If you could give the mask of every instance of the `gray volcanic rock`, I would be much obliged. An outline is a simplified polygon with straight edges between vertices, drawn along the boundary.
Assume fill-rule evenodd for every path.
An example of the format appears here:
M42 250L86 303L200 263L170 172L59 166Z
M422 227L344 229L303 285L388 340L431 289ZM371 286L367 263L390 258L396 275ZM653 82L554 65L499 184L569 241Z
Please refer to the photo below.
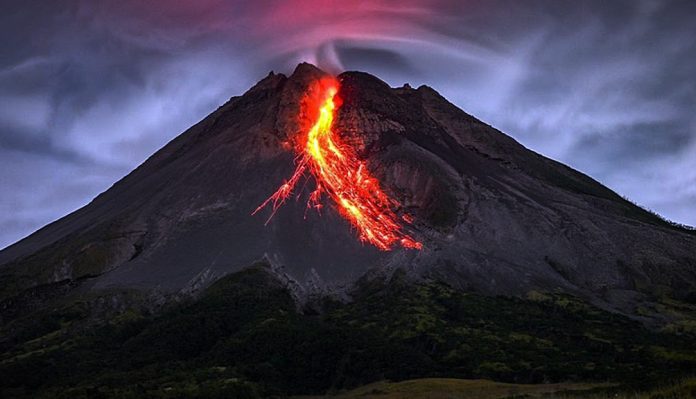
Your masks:
M302 96L308 84L325 73L308 64L301 64L290 77L272 73L239 98L235 97L161 149L148 160L85 207L53 223L0 252L0 277L5 284L0 299L13 297L34 286L68 280L93 290L123 287L174 293L193 293L223 275L245 267L264 257L273 265L273 270L306 296L343 292L363 276L387 277L396 269L405 269L411 277L440 279L455 287L487 293L521 295L533 290L561 290L588 298L598 304L630 314L657 293L679 298L696 291L696 236L691 232L671 225L627 201L589 177L528 150L514 140L455 107L429 87L393 89L375 77L358 71L340 74L342 103L334 125L347 141L360 144L359 152L385 187L415 218L411 232L425 245L422 251L397 249L386 253L357 241L357 235L329 204L321 216L306 209L306 197L315 184L310 180L264 226L269 210L252 217L251 212L293 173L295 155L284 148L282 143L299 132L298 117Z

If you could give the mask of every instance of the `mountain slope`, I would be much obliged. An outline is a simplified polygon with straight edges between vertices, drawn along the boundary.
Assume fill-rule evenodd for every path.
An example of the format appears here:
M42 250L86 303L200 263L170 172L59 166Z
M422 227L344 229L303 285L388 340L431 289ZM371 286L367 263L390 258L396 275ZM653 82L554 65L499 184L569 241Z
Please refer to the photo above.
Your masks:
M243 95L234 98L161 149L148 160L85 207L53 223L0 252L0 277L3 283L2 297L14 304L27 303L27 289L68 281L70 288L97 291L115 288L153 289L167 294L193 292L228 273L237 271L265 257L300 296L329 293L343 295L360 277L387 278L399 268L413 279L440 279L455 288L493 294L524 294L531 290L560 290L589 299L601 306L637 316L639 307L654 317L661 317L653 306L658 295L682 299L696 292L696 235L668 224L628 202L589 177L528 150L509 137L456 108L429 87L393 89L375 77L358 71L340 74L342 104L334 125L347 141L359 144L359 154L386 188L414 218L414 230L426 248L420 251L398 249L386 253L359 243L349 225L328 205L322 215L306 210L305 200L311 189L311 181L264 226L268 214L251 216L251 212L281 184L293 170L294 154L283 144L301 129L298 119L304 91L325 73L308 64L301 64L290 77L272 73Z
M692 374L696 363L696 341L693 336L657 333L630 319L595 308L568 295L532 293L528 298L495 297L463 293L436 282L414 284L398 271L387 285L379 282L361 283L352 292L353 302L325 301L321 313L298 311L291 295L267 264L261 263L224 277L209 286L196 298L173 302L153 314L131 307L100 325L85 329L83 321L90 316L85 301L76 301L41 312L21 322L46 326L8 343L0 341L0 396L11 398L250 398L338 392L381 380L397 381L424 377L483 378L511 383L540 384L507 395L520 395L526 391L555 391L553 383L575 381L612 387L631 393ZM449 387L399 383L404 397L439 397L437 392L450 387L449 398L457 381L449 381ZM378 397L378 384L353 393ZM615 388L605 397L617 397ZM581 384L562 384L568 389ZM473 397L480 397L483 392L472 392Z

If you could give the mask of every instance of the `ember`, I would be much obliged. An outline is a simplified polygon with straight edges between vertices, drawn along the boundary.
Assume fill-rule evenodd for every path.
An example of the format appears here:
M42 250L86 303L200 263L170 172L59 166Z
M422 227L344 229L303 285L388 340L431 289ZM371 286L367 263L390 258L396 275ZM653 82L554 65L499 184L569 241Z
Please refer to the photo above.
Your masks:
M423 245L404 232L394 209L400 204L383 192L377 179L370 174L364 161L359 159L354 148L346 144L332 129L334 114L341 101L336 95L338 91L338 81L334 78L325 78L318 81L309 89L303 105L304 114L313 116L315 121L300 138L296 146L298 155L296 168L292 176L279 187L277 191L259 206L252 214L255 214L268 205L272 203L272 213L270 219L290 195L305 172L309 171L316 181L316 189L310 194L307 204L309 208L322 209L321 198L323 192L334 201L340 214L358 230L360 240L371 244L385 251L393 248L397 243L406 248L421 249ZM402 219L411 224L411 217L403 214Z

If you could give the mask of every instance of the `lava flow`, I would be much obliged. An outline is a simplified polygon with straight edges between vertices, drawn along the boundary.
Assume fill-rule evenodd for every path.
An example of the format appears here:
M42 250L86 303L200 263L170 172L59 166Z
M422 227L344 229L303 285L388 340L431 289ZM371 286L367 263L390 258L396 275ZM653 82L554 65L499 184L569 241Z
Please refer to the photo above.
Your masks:
M308 115L316 115L314 124L300 136L296 148L298 155L294 174L279 187L277 191L259 206L252 214L255 214L271 203L273 210L271 217L290 195L302 176L308 171L315 177L316 188L310 195L307 203L308 207L320 210L322 206L320 200L323 192L335 202L341 216L348 220L359 232L359 239L364 242L368 242L385 251L393 248L397 243L406 248L421 249L423 245L404 232L400 220L393 209L399 206L398 202L387 195L380 187L379 181L369 173L365 161L359 160L355 149L343 141L332 129L335 112L340 105L340 101L337 97L338 83L335 78L325 78L316 82L308 91L303 104L303 112ZM403 220L410 224L410 217L404 214Z

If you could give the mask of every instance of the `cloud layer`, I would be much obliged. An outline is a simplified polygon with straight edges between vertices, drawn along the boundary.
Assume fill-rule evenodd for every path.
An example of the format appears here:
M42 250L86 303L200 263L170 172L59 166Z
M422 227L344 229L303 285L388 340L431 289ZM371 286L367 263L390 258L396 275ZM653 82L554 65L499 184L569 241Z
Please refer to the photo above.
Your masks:
M42 2L29 0L4 8L0 28L0 132L0 248L11 243L47 223L83 205L144 160L150 154L232 96L241 93L272 69L287 73L300 61L310 61L335 72L347 69L368 71L397 86L406 82L431 85L463 109L503 130L534 150L586 172L623 195L678 222L696 225L696 74L696 28L691 20L696 8L690 1L356 1L251 2L220 0L153 2L123 0Z

